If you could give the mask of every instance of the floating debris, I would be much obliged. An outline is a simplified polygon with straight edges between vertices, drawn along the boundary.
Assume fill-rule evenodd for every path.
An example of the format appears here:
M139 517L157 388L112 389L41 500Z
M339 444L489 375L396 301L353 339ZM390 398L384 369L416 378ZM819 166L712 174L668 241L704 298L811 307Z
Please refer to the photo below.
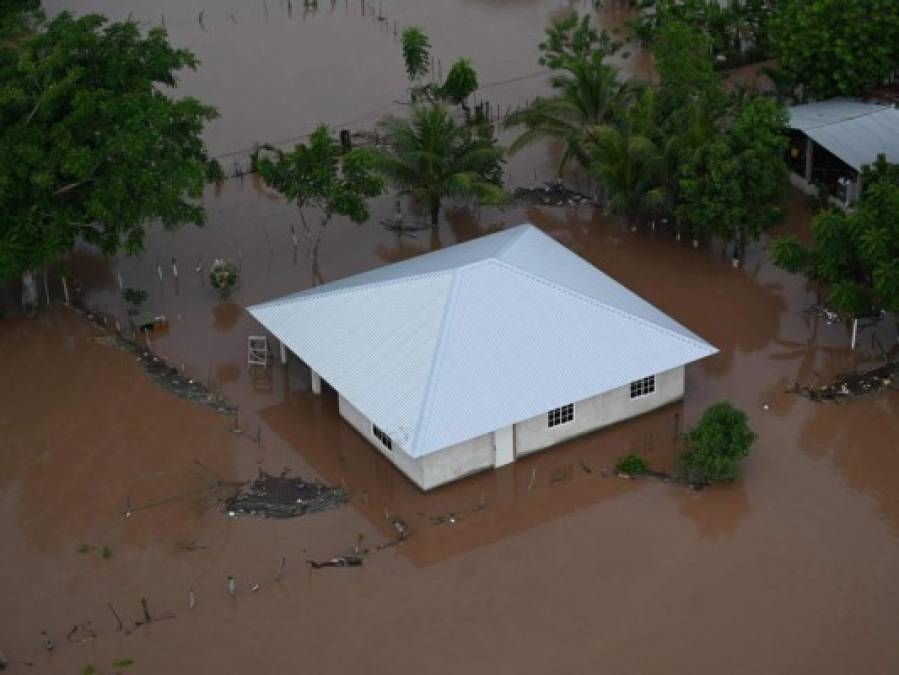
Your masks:
M358 556L337 556L325 561L320 561L308 560L307 563L312 569L319 569L329 567L357 567L362 566L364 559Z
M899 361L893 361L877 368L862 372L855 372L838 375L831 384L820 387L814 387L802 386L796 383L787 388L787 392L801 395L815 402L824 402L843 403L855 397L880 391L886 388L899 389L894 382L899 384Z
M346 494L343 489L329 487L317 482L307 482L300 478L290 478L283 475L277 477L260 472L258 478L236 495L225 501L224 508L229 516L236 514L254 515L266 518L289 518L332 509L342 505L346 502Z
M540 204L552 206L571 206L586 203L594 203L590 197L565 187L561 182L546 183L544 187L529 188L525 187L517 188L513 194L514 201L535 204Z
M238 408L222 397L211 393L202 383L185 376L176 368L172 367L163 359L155 355L147 348L119 335L105 335L94 338L95 342L120 349L135 354L138 362L142 365L145 371L155 383L170 392L180 397L210 408L221 414L234 415Z

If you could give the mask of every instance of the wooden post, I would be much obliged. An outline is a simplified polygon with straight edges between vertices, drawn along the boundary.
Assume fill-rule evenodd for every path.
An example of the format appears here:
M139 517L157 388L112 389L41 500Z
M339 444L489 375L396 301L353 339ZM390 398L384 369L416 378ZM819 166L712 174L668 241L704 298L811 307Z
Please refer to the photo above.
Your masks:
M65 304L68 306L70 303L70 298L67 283L66 276L61 277L64 294Z
M286 348L283 342L279 341L280 358L283 365L287 365L287 353Z
M857 334L858 318L854 318L852 322L851 341L851 350L855 349Z

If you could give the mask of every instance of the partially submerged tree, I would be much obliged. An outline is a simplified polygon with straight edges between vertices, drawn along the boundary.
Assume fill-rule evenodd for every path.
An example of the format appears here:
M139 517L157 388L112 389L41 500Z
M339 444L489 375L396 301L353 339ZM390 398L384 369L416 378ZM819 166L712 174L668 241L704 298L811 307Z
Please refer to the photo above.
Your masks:
M111 255L122 249L132 254L142 250L145 225L156 220L171 228L184 223L203 224L206 216L200 199L205 183L222 175L217 163L209 159L201 137L205 124L217 116L215 109L189 97L172 99L164 91L175 87L177 71L198 66L193 53L170 47L165 30L156 27L143 36L135 22L109 23L103 16L89 15L77 18L64 12L46 24L41 32L22 40L15 50L0 50L0 232L0 279L22 275L26 305L37 302L33 273L56 263L81 240Z
M805 246L794 236L782 237L773 242L772 253L775 263L789 271L803 273L811 280L823 284L827 289L826 305L846 319L870 315L882 310L899 312L899 166L890 164L880 155L874 165L864 168L862 174L863 193L854 210L850 212L829 209L816 216L811 225L813 240L810 246Z
M612 211L626 217L629 222L635 225L645 218L655 216L663 210L666 201L665 174L666 169L664 153L656 143L657 133L654 116L655 92L647 87L641 93L628 113L626 120L617 126L607 125L597 127L590 131L588 145L592 159L590 167L591 173L602 187L607 203Z
M591 58L596 52L606 56L613 54L621 47L620 43L614 41L606 31L599 32L593 27L589 12L581 16L574 10L560 18L553 20L545 32L545 39L537 46L541 53L539 64L554 70L563 69L577 61Z
M389 117L379 124L386 138L387 148L373 150L371 154L377 167L393 185L429 211L432 226L437 226L442 202L446 197L471 198L487 204L500 203L506 197L502 187L502 172L503 152L493 135L492 127L488 125L469 127L457 123L443 104L434 103L413 108L408 118Z
M733 121L729 123L725 133L711 140L704 152L698 153L686 164L681 180L681 203L676 211L679 219L693 234L705 233L735 244L733 259L736 265L743 258L748 240L756 240L762 233L782 219L780 203L787 175L787 168L784 160L787 144L786 129L787 115L782 105L770 98L753 97L739 104Z
M412 26L403 30L401 36L402 50L406 72L409 80L413 82L428 74L430 67L430 40L421 27Z
M478 89L478 78L476 70L469 59L461 58L453 63L445 81L440 90L441 97L450 102L467 110L466 99Z
M513 153L537 141L549 139L563 141L565 149L559 168L560 173L572 158L585 167L590 167L591 159L586 144L590 131L596 126L613 124L623 116L630 90L628 86L619 81L617 69L603 61L619 47L604 31L601 35L591 26L589 14L580 19L575 11L560 19L554 20L546 30L546 40L539 46L541 53L540 62L553 70L550 83L556 94L550 97L539 98L525 108L512 113L506 120L506 127L522 126L525 130L513 143L509 150Z
M315 281L320 281L317 262L321 238L333 215L348 216L354 223L362 223L370 217L367 200L382 194L384 187L383 179L374 172L374 160L368 151L360 149L344 152L339 142L325 125L320 125L309 137L308 143L296 145L292 151L286 152L270 145L262 146L254 158L254 163L265 184L281 193L287 200L296 203L301 221L308 237L312 237L312 230L306 219L306 210L312 208L320 211L321 219L312 247L313 275Z
M771 50L789 92L803 98L827 98L835 96L857 96L886 81L899 67L899 4L894 0L777 0L769 24Z
M747 415L726 401L722 401L706 409L696 426L686 434L688 449L681 457L690 478L699 482L729 480L733 480L737 474L737 461L748 456L750 449L757 436L749 426Z

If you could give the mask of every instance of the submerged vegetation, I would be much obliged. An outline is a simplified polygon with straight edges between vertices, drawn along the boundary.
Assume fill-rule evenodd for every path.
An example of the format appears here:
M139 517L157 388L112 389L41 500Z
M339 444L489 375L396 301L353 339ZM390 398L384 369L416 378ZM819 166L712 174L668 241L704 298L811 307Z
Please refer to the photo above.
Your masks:
M788 271L801 273L826 288L826 306L846 318L876 315L883 311L899 312L899 166L888 163L881 155L874 165L863 167L862 180L865 187L853 212L845 212L829 206L815 217L811 226L813 238L810 245L805 245L795 236L780 237L773 242L772 252L775 263Z
M747 415L725 400L712 406L704 412L696 426L686 434L688 449L682 456L684 466L691 480L698 482L732 480L737 476L737 462L748 456L750 449L757 436L749 426Z
M144 34L135 22L111 22L96 13L79 17L63 12L48 22L27 20L30 34L0 48L0 79L4 83L0 104L0 279L22 276L26 306L36 303L34 273L56 263L81 241L93 245L108 256L120 251L137 254L143 247L145 225L155 220L170 228L185 223L204 224L206 212L200 199L205 183L222 175L217 163L208 158L201 136L204 126L218 115L215 109L191 97L173 98L166 94L177 84L177 71L199 65L191 51L170 47L165 29L155 27ZM6 15L3 26L10 26L12 20Z
M455 120L447 107L438 103L414 107L408 118L391 117L381 121L380 128L386 140L386 147L373 150L371 154L375 166L401 193L408 194L418 203L428 209L432 226L438 225L441 205L445 197L473 198L482 203L500 203L506 197L502 187L502 151L493 135L492 126L485 124L471 126L462 124Z

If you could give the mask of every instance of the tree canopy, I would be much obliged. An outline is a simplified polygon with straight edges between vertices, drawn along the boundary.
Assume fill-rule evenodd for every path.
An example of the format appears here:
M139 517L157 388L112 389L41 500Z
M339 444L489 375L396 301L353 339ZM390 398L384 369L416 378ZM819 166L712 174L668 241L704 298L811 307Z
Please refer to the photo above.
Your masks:
M778 0L769 21L769 35L771 50L791 94L799 88L802 98L822 99L837 96L856 96L885 81L899 66L899 4L894 0Z
M787 143L786 131L787 115L784 107L772 98L751 97L736 104L734 119L726 122L725 133L712 138L702 152L695 153L685 164L680 182L681 202L677 209L678 218L694 236L704 234L717 236L726 241L736 241L735 259L742 259L747 240L756 238L783 218L780 203L787 176L787 168L784 160Z
M143 36L135 22L111 23L97 14L76 18L64 12L15 46L0 52L0 246L0 277L10 278L55 263L79 241L91 243L109 256L122 248L132 254L142 249L145 224L157 220L169 228L184 223L202 224L206 218L200 198L207 180L221 176L218 164L210 160L200 136L206 123L217 116L215 109L192 98L171 99L164 91L175 86L178 70L197 67L197 60L189 51L170 47L165 30L156 27Z
M604 62L604 58L619 48L604 31L601 35L591 26L588 14L579 19L576 11L552 22L546 31L546 39L539 47L541 52L540 63L549 67L553 71L549 82L556 93L549 97L536 99L532 104L511 114L506 121L506 127L523 126L524 130L509 148L513 153L534 142L547 139L561 140L566 146L559 167L560 173L572 158L588 169L592 161L587 144L588 136L594 127L611 124L621 119L625 111L630 88L618 80L618 69Z
M420 27L412 26L403 30L401 36L402 50L407 76L410 81L418 80L430 71L430 42L426 33Z
M863 168L861 197L854 210L849 212L828 209L816 216L811 225L813 240L807 247L792 235L774 240L772 252L775 263L789 271L803 273L811 280L823 284L827 289L826 305L846 318L869 315L881 310L899 312L899 166L890 164L881 155L874 165Z
M401 191L410 195L430 212L432 225L437 225L442 201L446 197L474 198L483 203L499 203L506 197L502 187L502 172L503 152L494 138L492 126L485 124L469 127L456 122L445 105L438 102L414 107L409 117L388 117L379 124L386 138L388 147L372 151L376 167Z
M746 457L757 436L749 426L747 415L727 401L723 401L711 406L705 410L696 426L686 434L688 449L682 457L687 470L701 480L708 481L731 480L735 478L737 473L737 461Z

